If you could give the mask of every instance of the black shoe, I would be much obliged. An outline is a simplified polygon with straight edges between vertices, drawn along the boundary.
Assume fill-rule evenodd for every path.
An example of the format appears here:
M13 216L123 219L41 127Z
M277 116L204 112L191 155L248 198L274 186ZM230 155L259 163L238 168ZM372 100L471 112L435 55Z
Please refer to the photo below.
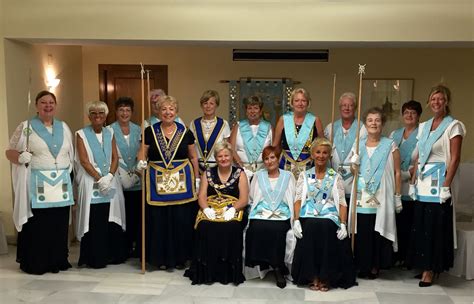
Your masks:
M432 286L432 282L429 282L419 281L419 287L428 287Z
M282 289L286 287L286 280L281 273L282 272L278 269L275 269L274 273L276 281L276 285L280 288Z
M370 280L374 280L378 278L378 273L368 273L367 275L367 279Z

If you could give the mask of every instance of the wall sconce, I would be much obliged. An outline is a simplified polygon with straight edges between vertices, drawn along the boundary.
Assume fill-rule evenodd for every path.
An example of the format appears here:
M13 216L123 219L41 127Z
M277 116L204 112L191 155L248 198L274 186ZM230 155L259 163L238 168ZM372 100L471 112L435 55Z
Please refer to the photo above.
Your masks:
M396 80L395 85L394 83L393 88L397 91L401 90L400 89L400 81L398 80Z
M56 74L52 65L52 55L50 54L48 54L48 65L46 69L46 85L50 91L52 91L59 85L60 81L60 79L56 78Z

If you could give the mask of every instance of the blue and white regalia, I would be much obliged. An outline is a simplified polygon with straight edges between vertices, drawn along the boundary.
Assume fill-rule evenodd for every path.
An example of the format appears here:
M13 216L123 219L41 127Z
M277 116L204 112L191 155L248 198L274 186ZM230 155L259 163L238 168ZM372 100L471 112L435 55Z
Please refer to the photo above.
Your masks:
M10 141L9 149L20 151L27 151L27 137L29 132L29 144L28 149L32 156L29 166L12 164L12 177L15 196L14 201L13 220L18 233L18 239L17 260L20 264L20 268L27 273L40 274L65 270L71 267L68 261L68 234L70 206L74 204L70 175L74 157L71 131L65 122L54 119L52 126L45 126L37 116L28 121L22 122L15 131Z
M353 176L350 169L350 160L353 154L353 149L356 141L358 120L353 121L349 129L344 129L341 119L334 121L334 129L333 146L331 164L333 169L337 171L341 175L344 180L346 199L350 198L353 180ZM332 126L331 123L325 128L324 133L326 138L331 138L331 132ZM361 125L359 138L364 138L367 134L365 126Z
M247 176L250 180L257 170L261 169L263 165L262 152L265 147L272 145L272 130L271 125L268 121L261 119L258 125L251 125L247 119L238 122L235 147L236 152L243 164L244 169Z
M289 274L291 267L294 245L296 241L291 230L291 225L293 217L293 209L295 190L295 179L291 172L286 171L279 169L279 176L274 178L269 178L267 170L263 169L256 172L252 181L249 194L250 198L249 202L250 206L249 221L245 235L245 275L247 279L259 276L262 279L268 271L272 269L279 269L283 275Z
M299 175L299 173L305 171L313 166L313 162L311 158L311 142L318 136L316 127L315 126L316 117L311 113L306 113L305 118L301 126L294 123L294 117L293 112L288 112L283 115L284 126L282 132L282 143L281 141L282 153L280 159L280 168L292 172L296 179Z
M216 163L214 155L214 145L218 142L230 137L230 129L227 121L219 117L216 117L211 120L204 120L201 116L191 122L189 127L193 134L196 140L196 150L199 162L200 172L204 172L206 168L216 166Z
M406 260L409 266L425 270L431 270L438 274L453 266L453 251L457 246L456 240L455 215L454 209L456 200L455 193L451 192L453 196L441 205L439 194L444 182L446 173L451 159L450 140L457 136L465 137L466 129L463 123L447 115L435 130L431 130L433 119L420 124L418 131L418 148L419 152L416 188L418 200L415 202L412 234L415 235L410 246L410 251ZM451 190L458 181L459 176L455 175L451 184Z
M315 277L322 281L328 282L330 286L348 288L355 284L355 274L353 266L349 239L339 240L336 235L341 223L339 212L340 206L347 206L345 198L343 177L331 168L327 168L325 175L322 179L318 179L314 167L300 173L297 183L295 200L301 202L299 217L302 228L303 237L297 240L291 273L295 284L304 285L313 282Z
M358 181L357 188L357 198L351 197L351 209L353 205L352 201L356 198L356 226L355 253L356 263L359 270L362 274L368 274L373 269L389 268L392 263L392 252L398 252L398 247L395 214L395 203L394 199L395 191L395 181L393 152L399 148L395 144L390 138L382 137L376 147L366 147L367 138L360 140L360 168ZM351 216L349 216L349 229L351 226Z
M121 263L127 258L124 235L126 224L124 198L121 184L117 174L113 177L110 190L106 193L101 192L97 183L81 164L78 153L76 155L75 164L76 182L78 186L78 209L76 215L77 237L81 242L81 250L78 265L87 265L93 268L102 268L111 263ZM113 132L108 128L102 128L101 133L96 133L90 125L76 132L76 136L81 138L85 148L89 162L101 176L105 176L109 173L112 160L113 138Z

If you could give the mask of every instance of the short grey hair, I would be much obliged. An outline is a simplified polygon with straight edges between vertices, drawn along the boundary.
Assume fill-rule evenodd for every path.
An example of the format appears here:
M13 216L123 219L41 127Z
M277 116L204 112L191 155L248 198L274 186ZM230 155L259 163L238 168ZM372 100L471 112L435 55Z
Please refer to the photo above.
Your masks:
M232 145L225 139L223 139L215 144L214 151L214 157L217 158L217 154L223 150L228 150L232 156L233 150Z
M106 103L102 101L91 101L86 104L85 112L87 116L89 116L92 109L104 110L106 116L108 115L109 111L108 107Z
M341 105L342 100L348 98L352 100L355 108L357 107L357 99L355 94L351 92L346 92L342 94L339 99L339 105Z

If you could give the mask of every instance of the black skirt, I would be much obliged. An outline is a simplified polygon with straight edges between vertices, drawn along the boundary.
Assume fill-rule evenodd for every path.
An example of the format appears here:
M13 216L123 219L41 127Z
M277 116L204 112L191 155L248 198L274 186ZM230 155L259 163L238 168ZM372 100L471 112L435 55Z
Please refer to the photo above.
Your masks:
M286 243L286 237L287 233L291 228L290 220L283 221L261 220L253 219L249 221L249 226L246 233L245 260L245 265L251 267L259 265L265 269L270 266L273 268L278 268L285 274L287 274L287 269L284 262Z
M218 282L224 284L232 283L236 285L244 282L242 253L243 249L243 222L232 221L228 222L213 222L202 220L198 226L195 235L195 243L193 259L190 268L186 271L184 275L190 278L193 284L209 284L214 282Z
M378 270L383 269L387 269L391 267L392 263L393 246L391 241L381 236L379 232L375 231L375 226L376 214L365 214L357 213L357 232L355 235L355 242L354 255L357 269L362 273L370 273L372 269Z
M409 249L407 257L407 266L423 270L432 271L439 273L447 270L453 266L454 253L453 226L453 209L451 205L451 200L443 204L422 202L416 201L414 205L413 223Z
M103 268L110 264L119 264L125 262L128 257L125 235L120 225L109 221L109 211L110 203L90 204L89 225L89 231L81 238L80 254L78 266L86 265L92 268Z
M328 219L308 218L301 218L300 221L302 226L303 238L297 240L292 267L292 276L295 284L300 285L306 285L312 282L316 278L329 283L332 288L338 287L348 288L357 284L355 278L355 272L349 238L340 241L337 237L337 225L332 221Z
M18 233L17 248L17 261L20 265L20 269L29 274L43 274L49 272L57 273L62 270L66 270L72 266L68 261L68 234L70 206L62 207L38 209L32 209L34 216L29 218L27 223L23 224L22 231Z
M407 250L410 239L411 231L413 223L414 201L410 201L402 200L402 204L403 208L399 214L396 214L397 235L398 245L398 252L394 253L394 262L398 262L404 264L406 259L407 254Z
M146 205L146 261L150 264L156 267L173 268L177 266L184 266L192 257L193 235L194 231L193 227L197 213L199 208L197 202L193 201L182 205L158 206Z
M141 212L142 208L141 195L141 190L136 191L123 191L125 199L126 221L126 236L127 250L130 257L141 257Z

